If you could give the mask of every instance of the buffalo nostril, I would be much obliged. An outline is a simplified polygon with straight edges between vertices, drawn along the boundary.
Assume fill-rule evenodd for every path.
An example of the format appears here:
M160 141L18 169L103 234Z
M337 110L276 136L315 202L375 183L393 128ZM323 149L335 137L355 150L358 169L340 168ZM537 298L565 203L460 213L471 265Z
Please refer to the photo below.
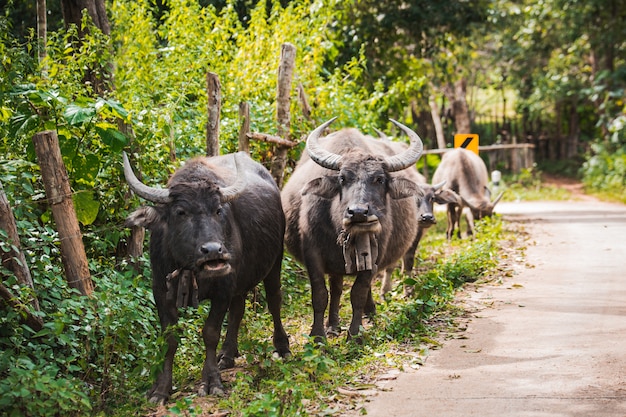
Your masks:
M357 206L355 207L350 207L347 211L348 215L352 221L363 221L367 220L369 209L367 206Z
M430 222L434 221L435 217L431 214L422 214L421 216L421 220Z
M220 254L224 251L221 244L216 242L207 242L200 246L200 251L203 255Z

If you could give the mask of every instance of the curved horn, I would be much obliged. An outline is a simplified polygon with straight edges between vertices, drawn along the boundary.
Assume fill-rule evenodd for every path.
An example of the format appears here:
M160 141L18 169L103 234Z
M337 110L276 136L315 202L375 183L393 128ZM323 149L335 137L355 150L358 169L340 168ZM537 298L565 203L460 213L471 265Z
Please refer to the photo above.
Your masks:
M447 180L443 180L443 181L439 183L432 186L434 191L436 191L443 187L446 184Z
M313 161L325 168L333 170L339 170L340 168L342 156L328 151L320 146L318 140L321 134L337 117L333 117L333 118L319 126L309 134L306 144L306 150Z
M467 200L464 197L459 194L458 194L464 205L468 207L473 211L478 211L479 209L473 205Z
M238 152L234 154L234 159L237 175L235 183L229 186L224 187L220 187L221 197L221 202L226 203L230 202L236 199L241 193L245 189L247 181L246 176L239 159L242 152Z
M494 201L492 203L492 207L496 207L495 206L499 201L502 198L504 191L501 191Z
M393 119L389 120L403 131L410 139L411 143L408 149L397 155L387 157L385 160L386 165L389 172L399 171L407 168L415 164L420 157L423 151L423 143L417 134L409 128Z
M128 159L127 155L124 151L123 153L124 175L132 191L133 191L139 196L149 201L156 203L166 203L170 201L168 189L155 188L147 186L140 181L135 175Z
M389 137L383 132L374 127L373 129L377 134L381 140L383 140L387 142L389 142L391 141Z

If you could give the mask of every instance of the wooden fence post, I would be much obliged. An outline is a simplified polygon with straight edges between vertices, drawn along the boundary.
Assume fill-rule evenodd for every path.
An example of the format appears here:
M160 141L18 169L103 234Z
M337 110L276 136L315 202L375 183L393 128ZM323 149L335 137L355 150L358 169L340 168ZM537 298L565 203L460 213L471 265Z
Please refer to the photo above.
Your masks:
M93 283L91 279L79 225L74 207L67 171L63 162L56 133L52 131L44 131L34 135L33 140L43 179L47 200L50 205L54 219L57 225L60 241L61 255L65 270L67 281L70 287L78 289L83 295L90 295L93 291Z
M238 150L243 151L249 154L249 139L247 135L250 131L250 114L249 103L245 102L241 102L239 105L239 117L241 122L241 126L239 134L239 141Z
M284 43L281 48L280 60L278 72L277 99L277 136L290 141L290 97L293 73L295 68L295 64L296 50L295 46L289 43ZM282 188L283 177L287 159L288 147L278 145L275 151L270 171L278 186Z
M220 154L219 145L219 126L221 106L221 86L218 75L214 73L208 72L207 75L207 87L208 101L207 105L208 117L206 139L207 156L216 156Z

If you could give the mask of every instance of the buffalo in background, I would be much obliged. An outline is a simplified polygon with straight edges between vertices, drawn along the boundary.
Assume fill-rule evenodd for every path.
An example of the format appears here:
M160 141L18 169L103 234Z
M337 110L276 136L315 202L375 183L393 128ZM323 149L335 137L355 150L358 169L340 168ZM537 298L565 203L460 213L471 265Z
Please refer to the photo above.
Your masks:
M395 264L408 250L416 235L417 229L416 219L417 209L413 196L421 192L417 185L400 172L414 165L422 153L423 143L415 132L395 121L391 121L409 136L412 145L398 154L388 155L377 150L381 141L365 135L353 128L340 130L320 139L321 135L334 118L315 129L307 139L306 150L281 194L287 222L285 241L287 250L306 267L311 285L314 316L310 335L322 340L329 333L339 333L339 308L344 275L356 275L350 294L352 316L347 338L359 337L366 305L371 296L371 282L377 272ZM330 304L328 320L325 328L324 319L329 297L324 274L329 274Z
M494 208L504 194L502 192L491 202L491 192L488 187L489 181L488 171L483 160L473 152L462 148L457 148L445 153L432 178L433 183L446 181L446 186L460 196L460 202L448 204L447 216L448 224L446 235L448 239L452 238L455 228L458 228L457 232L459 239L461 235L461 229L460 224L461 216L465 207L470 209L465 211L467 226L467 233L470 237L474 232L474 220L478 220L492 215Z
M153 292L162 330L166 334L167 348L163 368L147 396L151 402L163 403L168 399L172 388L172 367L179 340L168 328L178 322L178 307L197 304L200 300L211 299L210 311L202 331L206 352L199 395L225 393L218 370L233 367L235 358L238 354L238 331L244 312L246 294L263 280L268 306L274 325L273 342L277 352L282 358L290 354L288 337L282 325L280 315L282 298L280 278L285 224L279 190L268 171L242 152L234 155L194 158L176 171L165 189L151 188L141 183L135 176L124 153L124 173L131 188L137 195L157 205L140 207L127 218L127 225L143 226L151 231L150 248ZM227 333L219 354L216 353L223 321L228 311Z

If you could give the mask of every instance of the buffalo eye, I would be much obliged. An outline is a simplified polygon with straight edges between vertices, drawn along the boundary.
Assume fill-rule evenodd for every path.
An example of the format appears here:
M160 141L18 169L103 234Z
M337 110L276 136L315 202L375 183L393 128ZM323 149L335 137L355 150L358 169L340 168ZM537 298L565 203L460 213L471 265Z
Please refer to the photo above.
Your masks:
M377 184L384 184L385 182L385 178L382 176L377 176L376 178L375 176L374 183Z
M338 180L341 185L345 184L346 180L346 179L345 175L339 175Z
M175 207L175 214L178 216L184 216L186 215L186 211L182 208L181 207L177 207L176 209Z
M221 215L223 211L222 208L223 207L218 207L216 211L216 215L219 216Z

